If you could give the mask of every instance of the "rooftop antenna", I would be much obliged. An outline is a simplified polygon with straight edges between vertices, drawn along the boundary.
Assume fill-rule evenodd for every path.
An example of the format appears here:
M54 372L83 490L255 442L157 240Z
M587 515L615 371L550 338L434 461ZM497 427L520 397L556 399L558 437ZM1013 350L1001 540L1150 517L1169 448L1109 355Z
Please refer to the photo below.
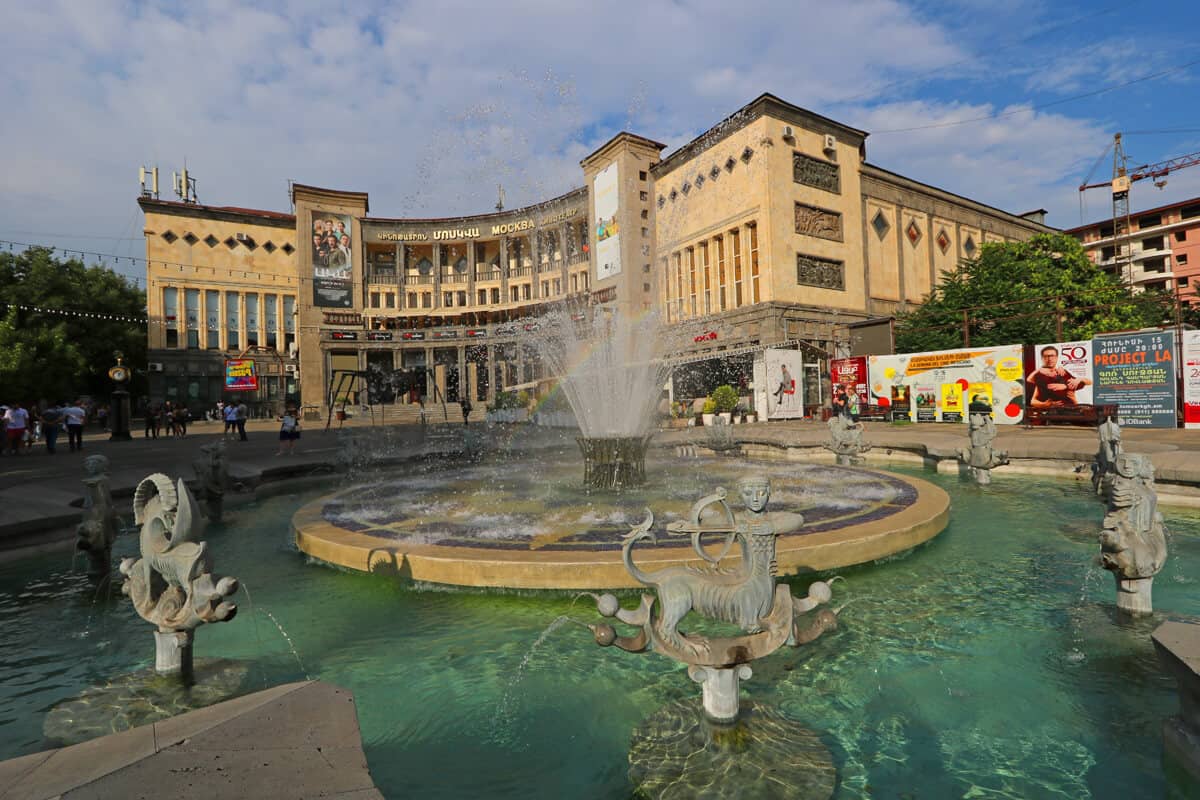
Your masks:
M141 196L155 199L159 199L158 167L148 168L142 165L139 169L140 190ZM147 188L147 178L149 177L151 181L150 188Z
M504 202L505 198L504 191L502 185L498 185L498 200L495 206L497 212L502 212L504 209Z
M188 203L198 203L198 199L196 191L196 178L189 176L185 159L185 164L181 173L177 173L173 172L173 186L174 192L181 202Z

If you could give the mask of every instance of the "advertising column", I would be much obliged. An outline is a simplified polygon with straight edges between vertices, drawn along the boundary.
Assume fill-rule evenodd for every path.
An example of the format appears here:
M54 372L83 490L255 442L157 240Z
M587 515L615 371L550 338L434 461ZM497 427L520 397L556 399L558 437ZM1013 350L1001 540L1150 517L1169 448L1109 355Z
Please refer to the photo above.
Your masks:
M1200 330L1182 331L1184 411L1184 419L1185 427L1191 429L1200 429Z
M1094 403L1098 405L1119 404L1119 422L1122 426L1175 428L1177 407L1174 334L1170 331L1157 332L1096 337L1093 341L1093 359Z

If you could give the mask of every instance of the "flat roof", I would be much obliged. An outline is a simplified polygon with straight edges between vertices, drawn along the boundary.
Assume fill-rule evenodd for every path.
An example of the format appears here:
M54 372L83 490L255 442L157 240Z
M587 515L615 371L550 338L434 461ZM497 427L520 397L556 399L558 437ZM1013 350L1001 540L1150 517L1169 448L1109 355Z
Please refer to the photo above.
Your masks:
M1196 204L1200 204L1200 197L1195 197L1181 201L1148 209L1129 212L1131 217L1157 213ZM1075 233L1098 227L1107 223L1111 224L1112 216L1102 219L1096 222L1086 224L1065 230L1064 233Z

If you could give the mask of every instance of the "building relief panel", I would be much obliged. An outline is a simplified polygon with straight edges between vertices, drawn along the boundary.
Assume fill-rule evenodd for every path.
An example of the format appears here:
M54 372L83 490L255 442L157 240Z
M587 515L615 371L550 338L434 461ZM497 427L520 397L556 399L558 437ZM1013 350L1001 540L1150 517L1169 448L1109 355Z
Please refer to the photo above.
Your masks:
M797 253L797 284L827 289L845 290L845 264L841 261L826 259Z
M840 242L844 241L842 215L838 212L797 202L795 206L795 233Z
M823 160L810 157L798 152L793 152L793 178L794 182L824 190L836 194L840 194L840 177L838 165Z

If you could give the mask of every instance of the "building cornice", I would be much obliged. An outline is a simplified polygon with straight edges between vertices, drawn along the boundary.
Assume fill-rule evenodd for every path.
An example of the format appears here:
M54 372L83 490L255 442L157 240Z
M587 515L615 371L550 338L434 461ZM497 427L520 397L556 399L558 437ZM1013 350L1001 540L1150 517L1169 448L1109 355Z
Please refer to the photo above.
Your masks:
M489 223L494 222L502 222L512 218L535 215L586 197L587 193L586 187L580 187L556 197L520 208L476 215L470 215L435 218L410 218L364 217L362 220L364 224L378 223L389 224L457 224L469 222Z
M295 216L287 213L235 207L217 207L185 202L162 200L143 196L138 198L138 203L144 213L159 213L179 217L187 217L291 229L295 229Z
M291 186L291 200L294 206L296 199L297 192L312 196L318 202L325 202L333 204L362 204L365 211L369 211L368 193L331 189L294 183Z

